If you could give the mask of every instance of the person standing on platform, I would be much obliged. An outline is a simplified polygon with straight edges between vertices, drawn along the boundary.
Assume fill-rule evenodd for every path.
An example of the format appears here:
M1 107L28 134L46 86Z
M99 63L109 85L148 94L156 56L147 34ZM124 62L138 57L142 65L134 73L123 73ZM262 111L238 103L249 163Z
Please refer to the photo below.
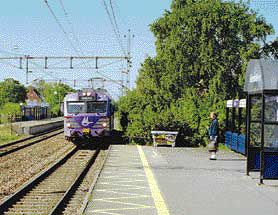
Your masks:
M217 140L219 131L219 126L217 116L217 114L213 112L210 115L210 117L212 120L211 124L208 130L209 137L209 141L208 148L210 155L210 160L216 160L216 153L218 150L218 144Z

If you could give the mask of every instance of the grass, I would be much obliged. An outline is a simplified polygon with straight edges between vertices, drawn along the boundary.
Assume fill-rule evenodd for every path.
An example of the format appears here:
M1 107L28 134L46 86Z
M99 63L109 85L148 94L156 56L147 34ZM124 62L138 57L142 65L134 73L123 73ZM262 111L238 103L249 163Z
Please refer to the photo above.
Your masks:
M226 145L222 144L219 144L219 150L227 151L231 151L231 149L229 149Z
M219 143L218 150L223 151L231 151L228 147L221 143ZM199 148L207 149L207 146L203 147L201 147Z
M18 134L14 132L13 131L11 135L10 125L4 125L0 127L0 144L2 144L12 141L19 139L24 137L26 135L18 135Z

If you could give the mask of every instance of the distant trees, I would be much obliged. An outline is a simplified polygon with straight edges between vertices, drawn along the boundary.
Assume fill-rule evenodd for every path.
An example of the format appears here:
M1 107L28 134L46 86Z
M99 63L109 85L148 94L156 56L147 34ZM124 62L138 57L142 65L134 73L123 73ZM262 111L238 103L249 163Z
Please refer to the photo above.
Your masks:
M35 86L37 90L44 98L46 102L50 105L51 109L51 113L56 116L60 113L60 108L64 98L66 94L70 92L74 92L74 89L67 85L63 83L46 83L45 81L41 80L35 84Z
M7 102L9 103L5 103L2 108L1 110L2 114L7 115L9 118L10 119L13 117L17 116L15 115L19 115L21 114L20 105L21 104L15 103Z
M5 103L1 109L1 118L5 119L4 120L4 122L9 122L10 124L10 131L12 135L12 124L11 124L14 120L16 116L20 116L22 113L20 108L20 104L19 103L15 103L7 102L9 103Z
M220 122L224 123L225 100L243 96L243 87L246 68L249 59L268 56L277 57L278 50L277 41L269 44L266 43L266 37L274 33L272 25L267 23L263 17L259 16L245 5L241 3L230 2L218 0L173 0L170 11L165 11L164 15L151 24L150 28L156 38L156 49L157 55L153 58L146 58L139 72L136 88L118 101L119 110L128 115L127 136L150 136L151 129L168 130L180 130L181 140L189 145L198 145L204 143L209 119L209 111L215 111L219 113Z
M19 115L18 108L20 103L25 103L26 98L27 94L27 90L25 86L18 81L11 78L8 78L1 82L0 83L0 104L1 114L4 115L9 112L8 116L12 110ZM42 80L35 84L36 91L38 92L51 107L51 113L56 116L60 113L60 106L66 94L71 91L75 90L65 84L61 83L47 83Z
M0 106L1 108L4 104L9 102L14 103L18 103L25 102L26 96L26 88L16 80L12 79L13 78L8 78L1 82L0 83Z

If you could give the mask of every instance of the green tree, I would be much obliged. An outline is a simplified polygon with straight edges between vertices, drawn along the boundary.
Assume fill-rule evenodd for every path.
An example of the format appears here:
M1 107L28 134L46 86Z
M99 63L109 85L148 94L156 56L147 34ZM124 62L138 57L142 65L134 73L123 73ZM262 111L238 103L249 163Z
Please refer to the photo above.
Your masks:
M157 39L156 43L157 47L157 57L164 60L166 64L165 72L172 75L170 76L176 87L176 91L181 92L184 88L189 87L199 88L201 92L209 89L215 93L222 94L227 98L232 97L241 96L244 76L247 63L250 58L259 58L261 50L266 42L266 36L273 33L273 27L265 22L265 19L249 9L246 5L240 3L228 2L223 2L220 0L176 0L172 2L171 12L166 12L164 15L151 25L151 29ZM179 98L181 93L173 93Z
M8 78L1 82L0 83L0 107L9 102L16 103L25 102L26 96L26 88L21 84L17 81L11 78Z
M5 103L1 109L1 115L5 118L7 122L10 122L11 134L12 132L12 122L14 118L15 120L15 117L21 115L22 113L20 107L21 106L17 103L13 103L9 102L7 103Z
M268 43L263 47L262 54L265 57L272 57L276 59L278 59L278 37L277 39Z
M51 113L56 116L60 115L60 108L64 98L66 94L70 92L74 92L74 89L73 89L69 86L63 83L49 83L41 82L40 86L38 89L45 99L46 102L50 105L51 109Z
M119 110L128 113L128 121L127 134L132 135L138 134L149 136L151 129L180 130L185 134L184 139L193 144L199 144L205 142L206 128L209 122L208 116L210 111L218 111L220 123L224 123L225 100L243 96L243 88L245 71L249 59L275 55L275 43L267 44L266 37L274 33L273 27L266 22L264 18L248 8L246 4L216 0L173 0L170 11L167 11L149 27L156 38L156 49L157 55L153 58L146 58L139 72L136 89L129 93L126 98L119 100Z

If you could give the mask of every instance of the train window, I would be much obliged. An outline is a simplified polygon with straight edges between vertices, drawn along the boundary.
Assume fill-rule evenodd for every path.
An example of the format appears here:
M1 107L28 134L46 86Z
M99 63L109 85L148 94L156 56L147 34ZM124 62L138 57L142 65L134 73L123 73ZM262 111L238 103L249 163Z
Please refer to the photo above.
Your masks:
M107 102L105 101L100 101L98 102L87 102L87 113L106 113L107 109Z
M83 102L68 102L67 109L69 114L70 113L84 113L85 111L85 103Z

